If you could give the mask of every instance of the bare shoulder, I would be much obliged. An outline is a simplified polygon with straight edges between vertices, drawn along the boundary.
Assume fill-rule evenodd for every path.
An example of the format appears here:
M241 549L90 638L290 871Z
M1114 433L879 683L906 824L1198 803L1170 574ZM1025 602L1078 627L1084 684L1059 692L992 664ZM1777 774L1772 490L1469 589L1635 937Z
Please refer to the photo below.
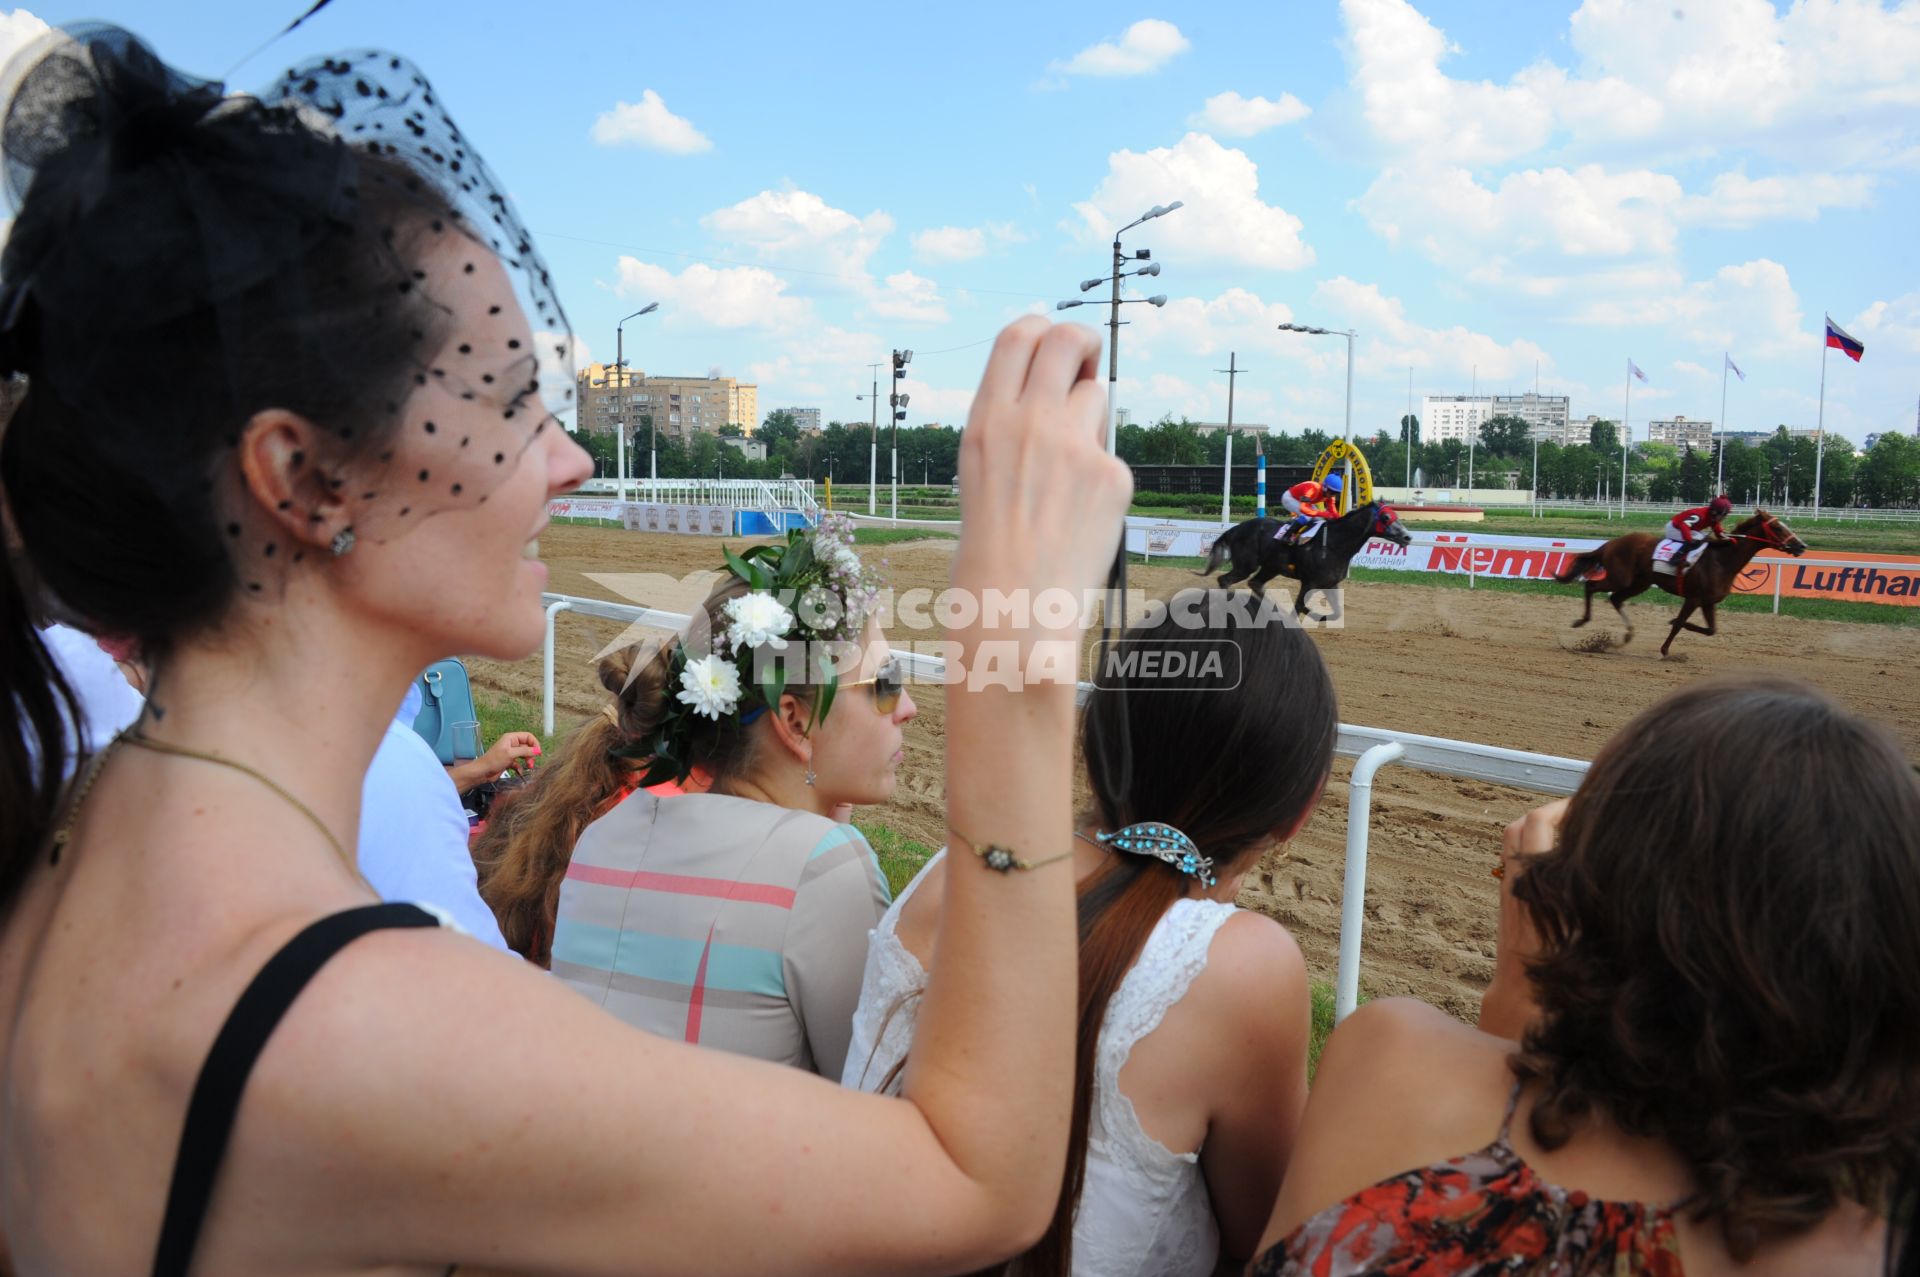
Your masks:
M1188 996L1203 1005L1220 1007L1242 1016L1251 1008L1271 1008L1275 1013L1290 1015L1304 1006L1308 995L1307 974L1304 959L1296 941L1281 923L1251 910L1239 909L1216 931L1208 951L1206 967L1194 981Z
M1513 1044L1484 1034L1421 1002L1388 998L1361 1006L1332 1033L1322 1054L1288 1175L1261 1248L1270 1246L1316 1212L1398 1174L1483 1148L1496 1138L1514 1080L1505 1062Z
M1505 1064L1513 1044L1478 1031L1429 1005L1412 999L1393 998L1367 1002L1342 1022L1328 1039L1316 1076L1314 1099L1326 1107L1349 1107L1380 1114L1380 1124L1390 1130L1410 1114L1418 1114L1421 1124L1469 1136L1479 1130L1491 1103L1494 1125L1486 1134L1494 1134L1513 1080Z

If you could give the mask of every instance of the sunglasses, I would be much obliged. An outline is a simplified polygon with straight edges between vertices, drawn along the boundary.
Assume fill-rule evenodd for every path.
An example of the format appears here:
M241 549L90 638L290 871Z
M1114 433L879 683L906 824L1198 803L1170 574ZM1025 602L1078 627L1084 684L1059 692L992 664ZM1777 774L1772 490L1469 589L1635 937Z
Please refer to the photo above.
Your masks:
M890 659L872 678L840 682L839 687L844 689L871 685L873 702L876 711L883 715L891 715L897 708L904 690L903 671L897 659Z

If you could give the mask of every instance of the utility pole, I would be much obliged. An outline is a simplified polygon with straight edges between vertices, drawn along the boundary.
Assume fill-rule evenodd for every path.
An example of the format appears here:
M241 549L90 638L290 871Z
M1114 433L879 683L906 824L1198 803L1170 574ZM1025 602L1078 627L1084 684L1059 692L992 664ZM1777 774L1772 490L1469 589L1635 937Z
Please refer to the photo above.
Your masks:
M1237 353L1230 352L1230 369L1214 371L1227 373L1229 380L1229 394L1227 410L1226 446L1223 479L1222 511L1221 520L1223 526L1230 524L1230 501L1231 489L1235 382L1238 372L1246 370L1237 369Z

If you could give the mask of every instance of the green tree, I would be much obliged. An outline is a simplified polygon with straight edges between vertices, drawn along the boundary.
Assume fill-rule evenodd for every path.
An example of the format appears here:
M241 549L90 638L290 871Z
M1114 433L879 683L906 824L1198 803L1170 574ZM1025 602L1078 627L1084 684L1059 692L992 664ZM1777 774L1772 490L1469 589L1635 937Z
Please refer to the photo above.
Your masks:
M1419 437L1420 423L1417 414L1405 414L1400 420L1400 431L1399 442L1403 448L1410 443L1417 445L1420 441Z
M1501 456L1517 456L1528 450L1530 445L1530 428L1522 418L1503 414L1491 418L1480 426L1479 437L1480 445L1490 454Z
M1589 430L1588 445L1601 452L1617 452L1620 445L1617 423L1605 419L1593 423Z
M770 413L754 433L754 437L767 443L770 455L777 446L783 443L790 444L799 437L800 431L797 422L791 413L785 410L777 410Z
M1890 507L1920 505L1920 438L1890 431L1883 434L1861 464L1858 478L1860 495L1870 504Z

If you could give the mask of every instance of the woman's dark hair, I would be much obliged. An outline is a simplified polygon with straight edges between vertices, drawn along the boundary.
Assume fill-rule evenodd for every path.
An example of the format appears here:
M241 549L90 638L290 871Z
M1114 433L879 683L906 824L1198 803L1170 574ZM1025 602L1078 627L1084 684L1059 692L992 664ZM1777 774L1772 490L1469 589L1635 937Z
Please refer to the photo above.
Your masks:
M1646 710L1605 746L1567 809L1556 848L1531 862L1513 889L1539 930L1543 953L1529 968L1541 1013L1513 1062L1518 1076L1542 1083L1529 1128L1543 1148L1560 1148L1590 1115L1603 1114L1629 1132L1663 1141L1685 1159L1697 1189L1687 1202L1696 1219L1718 1222L1731 1255L1745 1261L1761 1246L1814 1225L1845 1199L1885 1211L1898 1174L1920 1155L1920 812L1920 782L1891 734L1790 678L1753 677L1695 685Z
M304 471L315 484L386 446L418 366L445 335L446 312L406 286L406 265L449 207L400 160L366 153L310 126L295 107L229 97L180 77L124 31L84 32L30 68L3 118L7 177L20 203L0 264L0 373L25 373L27 392L0 440L0 493L38 585L100 630L135 636L152 659L195 630L215 625L253 580L241 573L243 503L232 492L234 447L247 421L265 408L287 409L320 426L323 440ZM50 820L65 765L77 747L56 703L67 696L32 619L37 610L12 562L0 563L0 677L9 709L0 736L0 909L11 899Z
M629 646L600 660L596 671L602 684L615 697L608 712L597 713L575 728L537 780L499 800L474 850L481 894L493 911L511 948L542 967L549 967L559 893L574 848L583 830L632 782L642 762L620 755L651 737L677 689L667 686L673 643ZM719 793L729 792L729 784L752 768L759 736L743 729L737 715L715 720L693 719L689 760ZM722 632L730 622L723 607L749 591L748 583L730 575L703 604L709 632ZM796 683L785 692L809 704L815 689Z
M1316 804L1331 767L1338 722L1335 689L1318 649L1305 632L1265 608L1247 607L1249 596L1196 588L1175 595L1162 618L1131 626L1111 651L1082 719L1081 745L1095 800L1089 818L1108 831L1145 820L1169 824L1191 837L1222 879L1240 872L1276 838L1294 833ZM1187 892L1193 880L1157 858L1118 853L1079 886L1079 975L1075 1083L1067 1164L1055 1216L1037 1246L1008 1265L1009 1274L1066 1274L1071 1270L1073 1223L1084 1181L1093 1093L1095 1050L1108 1004L1162 915ZM1124 794L1103 791L1116 754L1131 750L1130 787ZM1219 657L1218 675L1207 672L1207 655ZM1182 672L1167 676L1174 655L1181 657Z

